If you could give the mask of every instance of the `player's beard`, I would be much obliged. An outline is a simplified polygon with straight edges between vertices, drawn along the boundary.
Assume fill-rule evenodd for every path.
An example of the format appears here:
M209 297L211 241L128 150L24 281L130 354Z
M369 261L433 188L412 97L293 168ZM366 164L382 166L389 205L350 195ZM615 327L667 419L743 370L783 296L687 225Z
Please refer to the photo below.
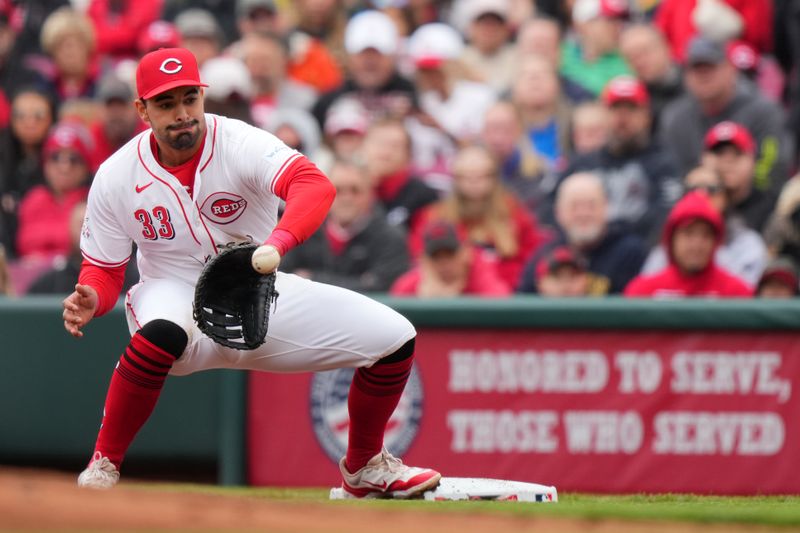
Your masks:
M186 150L195 146L201 134L201 129L197 126L200 122L194 118L190 123L186 123L171 125L166 128L167 134L165 139L171 148L178 150ZM192 128L188 130L179 132L177 136L172 136L171 133L173 130L186 128L188 125Z

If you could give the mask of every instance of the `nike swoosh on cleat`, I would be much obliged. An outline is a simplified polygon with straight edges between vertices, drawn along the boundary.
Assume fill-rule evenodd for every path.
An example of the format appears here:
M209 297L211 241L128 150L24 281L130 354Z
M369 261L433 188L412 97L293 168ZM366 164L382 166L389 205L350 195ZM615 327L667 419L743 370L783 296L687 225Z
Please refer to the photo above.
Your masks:
M386 481L385 481L380 485L371 483L367 481L362 480L362 483L371 487L381 490L385 490L388 486Z
M140 187L139 185L136 185L135 188L136 193L140 193L142 192L151 185L154 183L152 181Z

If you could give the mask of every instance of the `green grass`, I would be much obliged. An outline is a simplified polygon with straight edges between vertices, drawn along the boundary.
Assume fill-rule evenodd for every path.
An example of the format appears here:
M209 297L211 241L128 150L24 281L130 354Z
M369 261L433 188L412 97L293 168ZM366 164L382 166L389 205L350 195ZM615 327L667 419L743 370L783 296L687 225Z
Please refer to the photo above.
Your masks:
M353 500L333 501L328 500L328 489L261 488L243 487L223 487L200 485L155 485L143 484L138 486L144 490L155 489L165 491L186 492L256 498L278 501L410 510L430 512L467 512L498 513L515 516L529 515L597 519L612 518L634 520L656 520L704 523L721 523L754 524L772 526L800 526L800 496L762 496L742 497L706 496L686 494L668 494L600 495L569 493L560 493L558 504L525 504L509 502L489 502L483 501L453 502L401 501L378 500L358 501Z

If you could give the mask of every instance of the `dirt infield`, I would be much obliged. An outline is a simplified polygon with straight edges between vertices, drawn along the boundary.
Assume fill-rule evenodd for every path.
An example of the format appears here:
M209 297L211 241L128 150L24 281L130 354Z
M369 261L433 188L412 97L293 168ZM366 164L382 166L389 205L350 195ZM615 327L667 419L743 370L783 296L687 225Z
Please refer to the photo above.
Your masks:
M123 484L111 491L101 492L76 489L73 476L28 470L0 469L0 531L147 531L168 530L191 531L248 531L333 533L338 532L422 533L435 532L478 533L526 532L657 533L702 533L781 531L786 530L758 527L656 522L634 522L544 517L516 517L490 513L423 512L405 509L391 510L349 505L335 502L301 503L267 500L262 498L181 493L172 491L146 490Z

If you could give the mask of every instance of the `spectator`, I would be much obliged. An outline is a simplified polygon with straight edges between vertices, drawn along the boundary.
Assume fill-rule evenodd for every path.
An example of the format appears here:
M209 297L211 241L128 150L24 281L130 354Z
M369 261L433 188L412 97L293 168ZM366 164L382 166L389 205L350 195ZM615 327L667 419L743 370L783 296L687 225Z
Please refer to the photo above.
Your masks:
M775 209L765 229L765 240L771 255L776 256L786 255L800 265L800 177L795 176L785 184L778 198Z
M461 296L502 297L512 294L510 288L497 272L495 264L488 261L463 238L458 235L458 230L453 224L442 221L434 221L425 227L423 234L423 250L417 266L400 277L392 286L390 293L395 296L416 296L422 298L440 298Z
M729 207L730 203L720 175L714 169L706 167L698 167L685 176L685 186L687 191L702 191L708 196L713 206L723 217L725 227L724 238L715 252L715 262L727 271L743 280L750 286L755 286L768 260L768 252L763 239L757 232L747 226L741 217L730 211ZM650 253L642 270L642 274L652 274L665 268L668 264L668 258L663 246L657 246Z
M722 47L701 37L690 42L685 75L685 81L688 93L668 106L663 113L660 128L661 140L674 154L682 174L698 165L702 149L702 141L707 131L716 124L726 120L736 122L747 128L756 141L758 158L756 165L755 188L775 193L786 180L791 152L791 140L785 128L784 113L777 105L760 96L753 85L739 77L736 69L728 60Z
M136 57L138 50L138 41L140 36L150 24L158 19L162 8L163 0L91 0L86 13L92 21L97 39L97 52L117 59Z
M535 151L545 159L549 171L563 167L569 149L571 109L561 94L557 72L548 61L540 57L530 57L521 61L518 72L511 91L511 99L519 111L523 124L525 134Z
M560 71L561 63L561 47L563 35L560 25L555 19L538 16L525 21L519 28L516 41L516 51L519 60L532 56L538 56L547 59L556 71ZM594 99L594 94L568 78L559 73L559 78L561 89L566 97L571 103L576 104Z
M497 97L488 85L466 80L460 77L461 66L458 59L463 48L463 43L459 34L452 28L442 23L431 23L421 27L414 32L408 42L409 54L416 70L416 84L419 96L421 109L432 117L436 124L459 143L475 141L480 132L484 113Z
M284 21L278 9L274 0L236 0L236 13L238 34L244 38L252 34L272 34L279 35L285 33Z
M20 24L14 23L11 19L15 17L16 10L21 10L22 6L13 6L6 2L5 8L0 8L0 129L8 124L8 100L23 87L32 85L39 80L37 75L23 61L24 54L20 42Z
M718 266L714 258L714 252L722 241L724 229L722 218L704 193L697 191L689 193L676 204L668 217L664 231L663 244L669 251L669 265L663 270L653 275L641 275L633 279L625 290L625 296L633 297L679 298L684 297L750 297L753 293L746 283Z
M470 243L480 249L485 257L496 263L500 276L510 287L515 288L525 262L544 240L544 236L539 232L536 221L516 198L504 188L500 181L497 165L487 149L477 146L468 146L459 151L453 163L453 189L450 194L440 201L427 207L420 215L411 233L409 244L413 255L418 256L423 250L423 230L432 221L445 221L456 225L467 237Z
M761 53L771 52L772 48L772 0L728 0L712 2L708 1L662 0L655 22L670 43L673 56L682 62L686 58L687 48L692 38L699 34L720 43L739 37L748 43Z
M369 124L369 117L363 106L356 99L341 99L329 109L324 124L324 132L327 144L330 148L334 158L350 161L358 156L362 148Z
M340 161L334 163L328 175L338 191L325 224L301 246L291 251L281 262L281 269L314 280L362 292L388 291L392 283L408 268L409 260L403 231L388 224L380 207L377 203L366 169L355 163Z
M309 112L299 109L289 109L278 110L272 114L266 129L277 137L288 146L305 154L311 161L316 162L318 153L321 143L321 134L320 129L315 119Z
M78 123L65 122L57 124L48 135L43 151L45 184L33 187L21 200L19 210L19 227L17 237L17 252L20 257L34 256L44 258L69 255L71 248L69 229L69 219L76 204L86 200L88 191L89 169L93 158L89 133Z
M552 250L543 257L537 264L536 288L539 295L550 298L577 297L590 296L590 280L585 260L566 247L560 247Z
M565 175L581 171L590 171L600 176L609 195L609 222L627 224L630 229L646 240L656 240L660 225L675 200L680 196L681 186L671 155L654 142L651 133L651 114L647 90L641 82L629 76L622 76L613 79L603 93L602 100L608 110L610 121L609 139L605 146L597 151L574 159Z
M180 46L181 37L176 26L169 22L161 20L156 20L148 25L138 36L137 45L137 52L139 57L160 48L171 48Z
M96 37L91 23L87 17L69 7L61 7L48 16L41 30L41 47L53 62L41 65L41 73L44 77L47 90L56 95L60 103L72 99L93 97L99 72L95 59L96 45Z
M500 95L511 87L514 76L516 57L514 46L510 44L511 30L509 23L509 0L463 0L462 9L462 16L465 23L469 44L463 52L462 60L470 70L480 76L479 80L488 84Z
M703 164L715 170L721 177L723 186L728 199L728 211L741 217L748 226L761 233L774 207L774 195L754 188L755 156L755 142L746 128L733 122L726 121L716 124L705 136L704 143Z
M251 100L254 92L250 74L242 61L234 57L223 57L212 58L205 62L201 70L201 79L208 84L204 96L205 112L221 115L253 124L253 119L251 115Z
M81 233L86 211L86 202L79 202L74 206L69 219L69 229L71 245L70 254L66 257L57 260L53 268L39 276L28 288L25 294L70 294L78 281L78 276L83 259L80 249L80 243ZM136 261L130 261L125 272L125 278L121 291L124 295L132 286L138 282L138 272L136 266Z
M0 199L0 231L0 244L4 244L9 254L13 256L16 247L15 242L17 227L17 216L20 199L33 187L44 182L41 149L54 118L54 106L48 94L34 88L21 89L13 98L10 128L0 133Z
M638 274L646 256L646 248L642 239L628 231L620 224L609 224L608 218L609 202L602 180L596 175L589 173L577 173L566 178L558 189L556 199L555 214L558 225L556 238L545 246L528 261L519 282L518 292L536 292L538 285L538 264L554 250L566 247L587 260L588 278L588 294L595 295L616 294L621 293L630 280Z
M618 49L619 38L624 18L628 15L627 8L624 3L607 0L576 0L573 6L572 15L576 39L566 40L562 47L561 74L595 95L599 95L602 90L613 77L630 73L628 68Z
M539 218L549 209L548 199L555 184L552 172L549 172L547 162L535 150L527 137L523 133L521 118L515 106L509 101L498 101L490 107L484 117L481 138L483 144L499 164L500 174L502 182L527 208Z
M382 10L389 15L398 27L401 35L407 36L411 34L424 24L436 22L440 19L441 3L434 0L419 0L411 2L395 2Z
M800 287L798 279L798 270L796 264L789 257L778 257L769 263L763 273L758 283L755 296L763 298L793 298L800 295Z
M580 104L573 110L572 121L572 141L573 153L578 156L591 153L601 149L609 141L610 117L608 111L605 106L600 103L592 101Z
M108 74L101 81L98 88L97 99L103 104L100 113L100 120L95 122L91 128L95 149L94 169L137 134L145 129L145 125L139 118L135 108L132 104L134 97L131 87L113 74Z
M181 36L181 46L191 51L196 58L199 66L202 67L205 62L220 55L224 42L223 30L211 12L201 8L192 8L181 12L175 19L174 23Z
M339 99L346 96L357 99L367 109L371 120L387 116L403 119L418 107L416 93L413 84L398 73L396 67L399 39L396 28L390 18L381 12L369 10L359 13L348 22L344 42L347 55L346 63L350 77L339 87L322 95L314 106L313 111L316 118L322 124L329 108Z
M0 243L0 297L5 296L9 296L12 294L7 261L7 256L4 248Z
M411 168L411 139L402 122L390 119L375 122L368 131L363 146L363 157L377 195L385 210L387 219L391 225L409 227L415 220L420 210L438 199L436 191L412 175Z
M310 110L316 100L316 92L309 86L292 80L287 77L287 46L280 37L273 35L251 33L242 38L240 50L242 58L250 75L254 91L251 106L251 112L255 125L262 128L269 122L270 116L276 109L293 108Z
M653 130L656 131L662 113L667 105L681 97L684 93L683 79L682 72L678 65L673 61L667 41L661 32L655 27L649 24L639 23L627 27L620 36L620 51L638 79L644 83L650 96L651 107L653 118Z
M319 92L331 91L342 85L343 77L340 65L345 63L345 55L343 37L347 20L341 2L336 0L298 0L291 3L295 9L297 23L288 36L290 50L289 75L292 79L310 86Z

